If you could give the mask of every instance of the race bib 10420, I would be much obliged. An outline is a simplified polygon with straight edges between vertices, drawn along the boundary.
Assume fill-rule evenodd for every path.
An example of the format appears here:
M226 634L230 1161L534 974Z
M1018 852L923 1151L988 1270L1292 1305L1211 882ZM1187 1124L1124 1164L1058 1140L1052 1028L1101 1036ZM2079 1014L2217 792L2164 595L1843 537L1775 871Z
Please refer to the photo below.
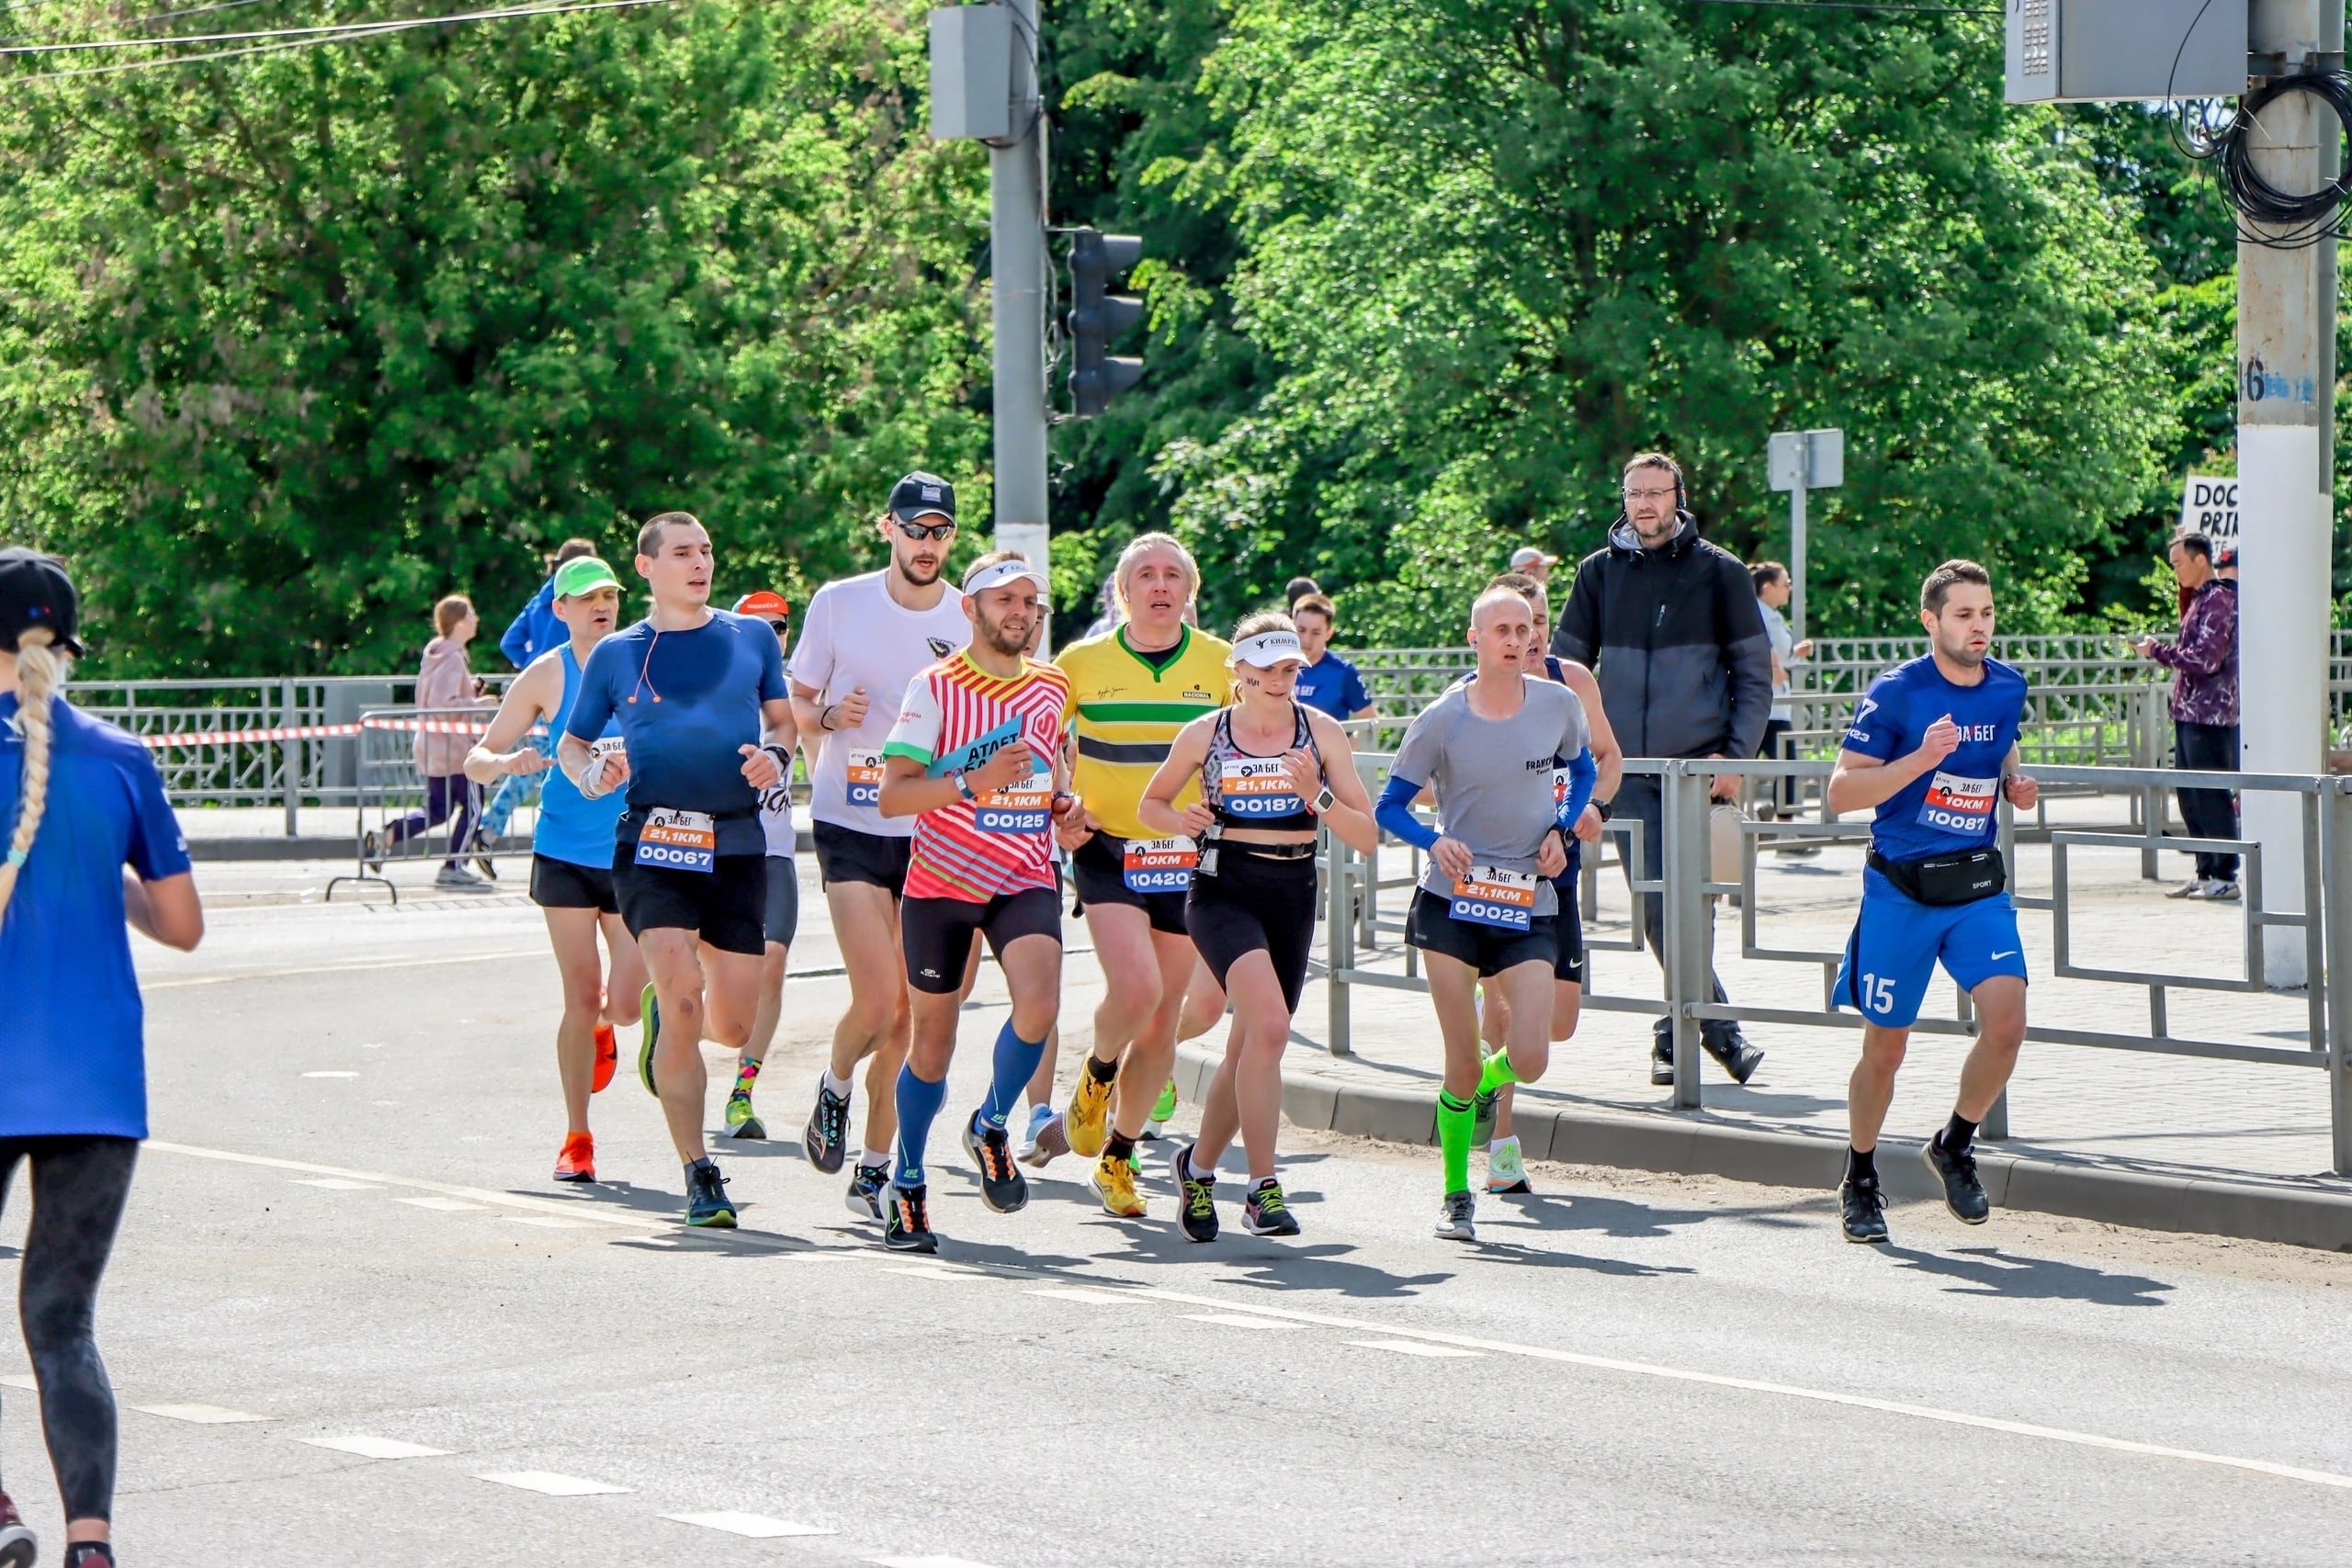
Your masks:
M1917 818L1919 824L1967 836L1982 834L1996 806L2000 781L1997 776L1979 779L1964 778L1939 770L1933 776Z
M1219 782L1224 809L1230 817L1242 819L1289 815L1304 811L1304 805L1294 790L1283 758L1228 757L1222 764Z
M1050 773L1033 773L1026 781L982 795L975 806L975 822L979 831L995 834L1033 834L1045 831L1050 823L1053 781Z
M1193 839L1181 837L1126 840L1124 855L1124 883L1128 889L1140 893L1182 892L1188 890L1199 861L1199 849Z
M1455 880L1450 908L1452 919L1521 932L1531 931L1538 880L1535 874L1476 864L1466 877Z
M709 814L659 807L650 812L639 834L636 864L705 873L715 871L716 838L714 819Z
M884 773L882 753L878 750L852 749L847 753L847 802L854 807L878 807L880 787Z

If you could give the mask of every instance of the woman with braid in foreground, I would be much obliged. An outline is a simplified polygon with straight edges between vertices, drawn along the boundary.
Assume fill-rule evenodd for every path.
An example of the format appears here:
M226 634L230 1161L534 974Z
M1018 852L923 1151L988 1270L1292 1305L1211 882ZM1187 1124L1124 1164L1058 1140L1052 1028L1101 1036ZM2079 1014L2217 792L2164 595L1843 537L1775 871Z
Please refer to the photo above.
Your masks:
M72 659L81 656L76 593L60 561L20 547L0 549L0 1198L1 1203L18 1164L29 1164L32 1214L20 1265L21 1325L40 1389L44 1434L66 1515L65 1568L105 1568L115 1562L109 1538L117 1446L115 1399L94 1338L95 1295L126 1202L139 1141L147 1135L142 1010L125 925L185 952L198 944L204 922L185 845L153 759L131 736L72 706L61 694ZM38 1551L33 1534L0 1491L0 1568L29 1568Z

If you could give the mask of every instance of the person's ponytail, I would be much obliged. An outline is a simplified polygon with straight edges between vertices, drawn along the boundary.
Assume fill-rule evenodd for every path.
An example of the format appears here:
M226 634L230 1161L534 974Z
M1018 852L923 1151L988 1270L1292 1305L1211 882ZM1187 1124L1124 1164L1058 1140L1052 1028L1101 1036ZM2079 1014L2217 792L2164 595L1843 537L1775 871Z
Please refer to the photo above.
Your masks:
M51 698L63 681L66 660L51 649L52 634L47 627L35 626L19 632L17 652L19 719L25 740L23 773L18 814L0 864L0 921L4 919L22 867L31 849L44 816L52 750Z

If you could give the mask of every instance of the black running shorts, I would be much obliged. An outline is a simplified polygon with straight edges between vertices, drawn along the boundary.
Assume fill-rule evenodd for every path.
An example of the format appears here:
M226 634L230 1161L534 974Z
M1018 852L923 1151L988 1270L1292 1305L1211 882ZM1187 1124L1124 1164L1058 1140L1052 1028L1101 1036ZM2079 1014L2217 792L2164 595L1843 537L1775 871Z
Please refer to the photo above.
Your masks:
M881 886L895 897L901 897L910 861L911 838L872 834L819 820L812 822L812 838L819 863L821 886L841 883L860 883Z
M635 864L636 845L625 843L617 847L612 877L620 912L632 937L654 929L678 929L696 932L703 942L718 950L758 956L763 953L766 865L764 854L720 854L712 872Z
M1529 931L1522 932L1453 919L1449 900L1419 887L1409 910L1407 934L1408 944L1424 952L1445 954L1475 968L1481 976L1491 976L1530 962L1538 962L1558 973L1559 945L1555 917L1532 917Z
M766 880L763 924L765 942L790 947L796 937L799 908L799 891L795 859L788 856L766 856Z
M1012 942L1031 935L1049 936L1058 944L1062 941L1058 895L1053 889L1029 888L980 902L947 897L906 897L900 906L900 931L909 982L912 988L933 994L955 994L961 987L976 933L983 935L1000 962Z
M1125 880L1125 840L1099 831L1072 852L1071 866L1080 903L1085 907L1118 905L1144 909L1153 931L1179 935L1188 935L1184 911L1188 894L1182 891L1139 892L1127 886Z
M1555 918L1555 949L1554 968L1556 980L1582 985L1586 976L1586 951L1581 921L1578 887L1573 881L1555 884L1559 913Z
M532 902L545 908L587 908L608 914L619 913L611 871L606 867L583 865L535 853L532 860L529 892Z
M1227 841L1218 849L1216 875L1195 874L1186 905L1187 926L1199 955L1221 987L1229 988L1228 975L1233 964L1250 952L1267 953L1289 1010L1295 1014L1303 989L1317 911L1316 861L1310 856L1280 860L1250 852L1246 847Z

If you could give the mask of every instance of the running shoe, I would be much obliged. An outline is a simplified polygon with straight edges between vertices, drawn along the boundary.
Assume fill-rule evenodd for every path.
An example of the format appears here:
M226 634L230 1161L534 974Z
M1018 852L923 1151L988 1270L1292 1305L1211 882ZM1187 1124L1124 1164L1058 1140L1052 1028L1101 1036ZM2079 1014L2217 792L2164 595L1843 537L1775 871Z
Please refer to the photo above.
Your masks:
M888 1167L859 1164L854 1167L853 1179L845 1192L845 1205L849 1212L862 1219L881 1222L884 1218L884 1193L889 1183Z
M616 1032L612 1024L600 1022L594 1028L594 1063L592 1079L592 1093L600 1093L609 1086L616 1071L617 1046Z
M745 1141L763 1141L767 1136L763 1124L754 1111L751 1092L739 1080L724 1105L724 1121L728 1136Z
M2179 899L2201 897L2208 879L2193 876L2180 885L2167 890L2163 896L2168 899Z
M820 1076L817 1102L802 1134L804 1152L816 1169L827 1174L838 1173L844 1163L850 1106L850 1097L829 1090Z
M883 1191L885 1245L890 1250L922 1253L937 1253L939 1240L928 1226L927 1190L923 1186L909 1189L891 1184Z
M1841 1229L1846 1239L1852 1243L1886 1243L1890 1238L1884 1213L1885 1204L1882 1190L1876 1180L1860 1181L1842 1181L1838 1190L1841 1210Z
M590 1183L595 1181L594 1141L590 1133L568 1134L561 1147L554 1170L553 1179L565 1182Z
M1181 1199L1180 1224L1188 1239L1202 1243L1215 1241L1218 1233L1218 1222L1214 1201L1214 1173L1204 1179L1193 1174L1190 1157L1195 1145L1187 1145L1177 1149L1171 1158L1171 1173L1176 1182Z
M1498 1118L1499 1088L1493 1089L1482 1089L1476 1092L1473 1103L1474 1114L1473 1145L1483 1145L1491 1141Z
M472 888L481 886L484 879L460 863L444 864L435 877L435 886L445 888Z
M24 1524L16 1507L5 1493L0 1493L0 1568L32 1568L38 1555L37 1539L31 1529Z
M1146 1205L1136 1190L1136 1171L1127 1158L1114 1160L1107 1156L1098 1158L1089 1179L1090 1185L1101 1201L1105 1212L1117 1218L1137 1218L1146 1215Z
M720 1228L736 1228L737 1212L723 1191L727 1181L714 1162L705 1157L688 1172L686 1222L689 1225Z
M1107 1138L1109 1111L1113 1084L1096 1079L1088 1065L1082 1065L1070 1103L1064 1119L1066 1138L1072 1152L1090 1160L1099 1156Z
M1156 1141L1163 1136L1166 1124L1172 1117L1178 1103L1176 1085L1171 1077L1168 1082L1156 1101L1140 1136L1142 1140Z
M647 1092L658 1099L659 1093L654 1078L652 1062L661 1032L657 988L649 981L643 988L640 998L641 1020L641 1036L639 1051L639 1070L640 1080Z
M1737 1084L1744 1086L1753 1077L1765 1055L1764 1051L1749 1043L1735 1027L1713 1036L1702 1035L1702 1046Z
M1028 1151L1019 1156L1026 1164L1041 1169L1060 1156L1070 1152L1066 1122L1061 1114L1041 1107L1048 1111L1046 1120L1035 1125L1034 1140Z
M980 1121L977 1114L966 1121L963 1133L963 1145L979 1171L984 1203L999 1213L1014 1213L1025 1206L1029 1197L1026 1181L1011 1156L1010 1134L1001 1127L975 1125Z
M1270 1181L1259 1185L1249 1193L1245 1201L1243 1222L1245 1229L1253 1235L1295 1236L1300 1233L1300 1226L1288 1210L1285 1198L1278 1183Z
M1923 1145L1922 1161L1939 1181L1946 1206L1955 1219L1971 1225L1984 1224L1989 1215L1990 1201L1979 1179L1976 1161L1972 1152L1949 1153L1941 1146L1940 1133Z
M383 868L383 842L378 832L372 829L364 832L362 838L361 860L371 874L380 875Z
M1014 1143L1014 1157L1025 1163L1034 1163L1038 1135L1041 1130L1053 1120L1054 1112L1048 1104L1032 1104L1024 1120L1023 1132Z
M1527 1178L1521 1149L1515 1141L1489 1149L1487 1190L1493 1194L1530 1194L1533 1190Z
M1468 1242L1476 1241L1475 1217L1475 1195L1467 1190L1446 1194L1434 1234L1440 1238Z

